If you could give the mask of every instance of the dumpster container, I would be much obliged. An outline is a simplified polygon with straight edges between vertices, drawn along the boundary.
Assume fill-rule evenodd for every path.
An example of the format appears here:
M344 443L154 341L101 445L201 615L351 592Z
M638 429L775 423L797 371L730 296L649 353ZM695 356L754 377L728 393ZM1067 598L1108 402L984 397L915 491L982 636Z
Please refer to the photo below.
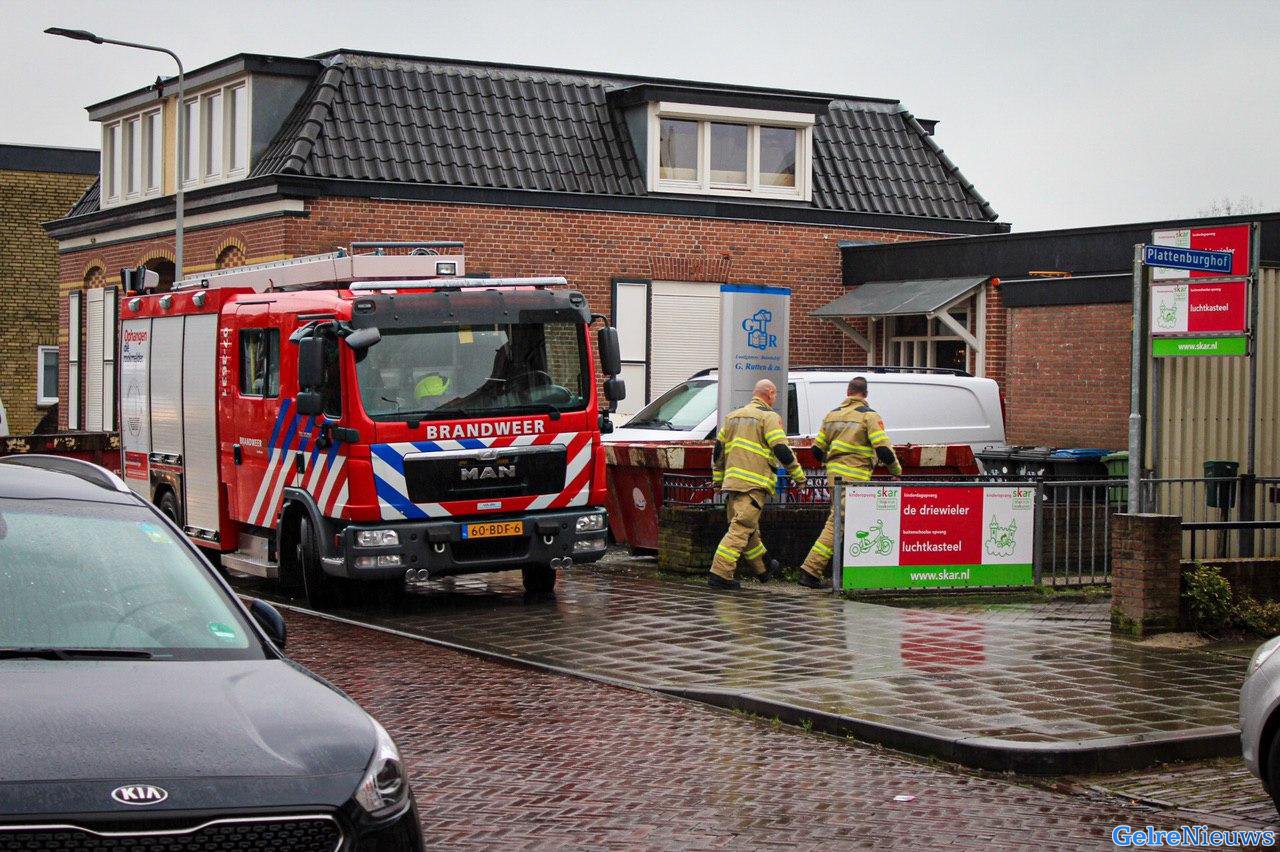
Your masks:
M1043 479L1048 475L1052 467L1049 460L1054 450L1048 447L1015 447L1010 454L1011 472L1014 476L1036 479Z
M1108 454L1108 450L1097 448L1070 448L1056 450L1049 457L1049 478L1061 480L1082 480L1107 478L1107 469L1101 459Z
M1206 482L1206 503L1209 508L1229 509L1234 507L1235 503L1236 483L1235 478L1238 474L1239 463L1234 461L1220 460L1206 460L1203 467L1205 479L1231 479L1228 481Z
M1000 478L1014 475L1014 464L1011 457L1014 451L1013 447L1003 446L1005 447L987 447L974 454L981 464L983 475L994 478Z
M1127 450L1106 454L1101 460L1106 467L1108 479L1122 479L1127 480L1129 472L1128 454ZM1127 505L1128 495L1128 488L1126 484L1122 487L1118 486L1109 489L1108 501L1115 506L1122 506Z

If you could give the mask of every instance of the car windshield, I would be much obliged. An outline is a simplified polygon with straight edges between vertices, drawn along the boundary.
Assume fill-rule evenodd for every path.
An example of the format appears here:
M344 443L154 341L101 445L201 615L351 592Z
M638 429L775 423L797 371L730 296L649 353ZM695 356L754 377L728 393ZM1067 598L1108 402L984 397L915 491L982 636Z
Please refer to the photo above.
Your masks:
M717 382L713 379L698 379L684 382L672 388L641 410L638 414L625 424L623 428L659 429L679 431L686 431L694 429L715 412L717 407Z
M383 330L380 342L364 352L357 365L360 397L366 413L376 421L526 413L534 411L582 409L587 403L589 384L584 332L580 325L567 322L550 322Z
M76 501L0 499L0 659L25 649L51 651L65 649L108 651L140 650L139 657L160 660L225 659L264 659L263 649L235 607L183 541L145 507Z

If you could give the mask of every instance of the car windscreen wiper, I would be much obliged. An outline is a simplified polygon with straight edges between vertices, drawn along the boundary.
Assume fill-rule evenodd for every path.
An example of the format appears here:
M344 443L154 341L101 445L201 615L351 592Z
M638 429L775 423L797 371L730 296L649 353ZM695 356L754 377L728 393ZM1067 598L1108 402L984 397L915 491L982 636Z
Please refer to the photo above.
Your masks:
M665 420L657 418L652 418L640 421L632 421L625 424L624 428L659 428L674 431L676 428L670 420Z
M98 659L153 659L153 653L138 649L35 647L15 647L13 648L0 648L0 660L9 659L37 659L60 660Z

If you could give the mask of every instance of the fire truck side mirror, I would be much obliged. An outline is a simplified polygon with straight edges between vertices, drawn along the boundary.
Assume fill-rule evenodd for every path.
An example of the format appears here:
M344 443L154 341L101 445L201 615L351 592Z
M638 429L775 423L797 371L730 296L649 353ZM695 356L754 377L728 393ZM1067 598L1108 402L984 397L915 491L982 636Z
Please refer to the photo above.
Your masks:
M322 382L324 361L323 340L316 336L309 336L298 341L298 361L297 374L299 391L313 390L319 387Z
M363 351L380 342L381 338L380 330L375 327L357 329L346 336L345 341L350 348L357 352Z
M306 416L317 416L323 413L323 397L319 392L312 390L303 390L298 392L296 399L296 410L298 414Z
M598 333L598 344L599 356L603 372L609 376L616 376L622 372L619 338L615 326L603 326Z
M134 294L142 293L154 290L159 287L159 276L158 272L148 269L143 266L121 269L121 286L127 293Z
M612 377L604 381L603 386L603 390L606 398L611 402L617 402L623 400L626 396L625 381L620 378Z

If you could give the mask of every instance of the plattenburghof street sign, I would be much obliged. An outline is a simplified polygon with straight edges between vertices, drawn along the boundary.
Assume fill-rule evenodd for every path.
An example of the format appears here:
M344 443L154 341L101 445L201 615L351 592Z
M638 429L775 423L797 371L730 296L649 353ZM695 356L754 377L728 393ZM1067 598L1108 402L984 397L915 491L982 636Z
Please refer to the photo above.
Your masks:
M1191 280L1174 284L1153 284L1150 289L1150 332L1154 336L1220 334L1227 333L1242 333L1248 331L1248 291L1246 281L1221 281L1201 283Z
M1157 230L1152 233L1151 243L1155 245L1212 252L1229 252L1233 254L1232 266L1226 274L1243 277L1251 274L1249 267L1251 255L1250 246L1250 225L1193 226L1184 228ZM1156 267L1152 269L1152 280L1159 281L1218 276L1224 273L1207 271Z
M1248 337L1243 335L1236 336L1206 337L1156 337L1151 340L1152 355L1156 357L1225 356L1243 356L1248 354Z
M1156 245L1146 245L1144 249L1144 263L1149 266L1172 269L1207 272L1222 275L1230 274L1233 264L1234 254L1227 252L1205 251Z
M941 487L867 484L845 488L844 499L841 587L845 589L928 588L1031 585L1034 580L1035 509L1036 487L1023 484Z

